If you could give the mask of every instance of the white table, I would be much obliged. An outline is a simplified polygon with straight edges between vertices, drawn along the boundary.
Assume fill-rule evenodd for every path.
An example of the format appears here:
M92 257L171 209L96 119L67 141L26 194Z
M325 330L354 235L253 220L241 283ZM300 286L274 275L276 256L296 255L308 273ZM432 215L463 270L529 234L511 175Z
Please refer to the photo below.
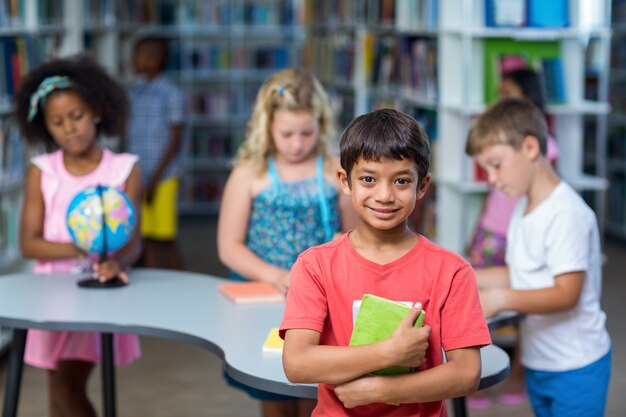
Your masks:
M5 392L3 417L14 417L17 413L26 328L66 331L95 331L103 333L103 385L106 417L115 416L114 371L111 348L111 333L127 333L164 338L199 346L212 352L222 358L226 373L240 383L266 391L303 398L317 398L317 385L293 384L286 379L280 355L262 352L262 345L270 329L280 325L284 304L240 305L232 303L219 293L215 287L226 280L196 273L150 269L137 269L131 272L131 284L125 287L106 290L83 289L76 286L78 276L70 274L37 275L32 272L0 276L0 324L15 329ZM508 355L498 347L490 346L481 350L483 363L481 388L493 385L506 377L509 369Z

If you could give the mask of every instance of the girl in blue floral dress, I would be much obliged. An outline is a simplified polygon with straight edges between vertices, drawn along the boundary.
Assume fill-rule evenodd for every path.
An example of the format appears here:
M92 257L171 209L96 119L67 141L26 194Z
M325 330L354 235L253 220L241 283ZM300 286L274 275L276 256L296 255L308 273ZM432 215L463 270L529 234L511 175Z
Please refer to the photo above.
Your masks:
M247 136L239 151L235 166L229 177L224 190L218 224L218 250L221 261L230 268L234 279L266 281L285 293L289 286L289 270L299 254L310 247L329 241L339 232L349 230L353 225L355 218L349 198L340 193L336 175L339 164L338 157L331 155L331 144L334 138L334 124L329 99L318 80L305 70L287 69L276 73L266 80L258 93L247 129ZM242 387L261 402L263 416L310 416L315 401L275 395Z

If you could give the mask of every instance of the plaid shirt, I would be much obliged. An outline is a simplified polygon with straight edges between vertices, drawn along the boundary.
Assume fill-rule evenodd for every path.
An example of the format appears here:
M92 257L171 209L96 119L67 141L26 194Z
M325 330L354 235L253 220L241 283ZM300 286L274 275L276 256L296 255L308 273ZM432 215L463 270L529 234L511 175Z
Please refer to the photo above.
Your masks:
M183 96L179 88L164 75L160 75L148 83L139 83L133 86L130 91L131 111L130 125L128 131L128 152L138 155L145 185L148 182L156 170L170 140L170 129L172 125L181 124L183 119ZM164 180L171 176L178 175L179 156L177 156L166 169L160 180Z

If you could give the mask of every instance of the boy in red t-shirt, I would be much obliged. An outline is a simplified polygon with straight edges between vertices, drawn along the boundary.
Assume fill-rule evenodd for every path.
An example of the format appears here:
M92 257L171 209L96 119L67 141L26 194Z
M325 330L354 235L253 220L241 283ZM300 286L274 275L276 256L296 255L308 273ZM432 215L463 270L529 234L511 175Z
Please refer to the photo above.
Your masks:
M285 340L283 362L287 378L294 383L319 383L318 404L312 416L446 416L445 399L468 395L476 390L480 379L481 367L479 348L490 343L489 333L479 301L475 277L470 265L459 256L438 246L409 229L407 220L414 209L417 200L423 197L430 183L429 164L430 149L427 136L414 119L401 112L385 109L358 117L348 127L340 140L341 167L338 171L338 178L343 192L350 196L361 221L355 229L336 240L310 249L301 254L290 273L290 286L280 333ZM388 340L362 346L348 346L353 327L353 301L360 300L365 292L398 301L416 302L416 306ZM393 365L400 365L418 368L418 372L389 376L370 375L370 372ZM412 325L422 308L427 312L424 327L415 329Z

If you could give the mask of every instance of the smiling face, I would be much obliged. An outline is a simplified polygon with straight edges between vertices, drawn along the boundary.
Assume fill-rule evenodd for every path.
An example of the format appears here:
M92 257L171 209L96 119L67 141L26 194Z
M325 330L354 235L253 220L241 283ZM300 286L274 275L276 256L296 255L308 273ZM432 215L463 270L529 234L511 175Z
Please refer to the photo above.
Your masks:
M343 192L351 197L353 205L363 225L378 230L387 230L406 229L407 225L406 220L414 210L417 199L422 198L428 187L430 180L430 173L425 176L418 188L418 171L416 165L413 161L405 159L400 160L390 159L384 159L380 161L367 161L361 158L353 165L349 179L345 170L341 169L338 172L339 181Z
M274 112L270 130L271 135L276 153L276 159L284 162L293 163L299 163L313 155L316 148L319 131L319 125L318 121L311 112L306 111L296 112L281 109Z
M520 148L516 150L513 146L506 144L497 144L488 146L475 156L477 163L486 170L489 183L493 185L502 191L510 197L517 198L526 195L529 189L532 179L532 170L533 166L532 162L539 157L538 143L536 138L528 136L524 139Z
M45 124L50 134L53 138L56 144L69 154L79 155L89 151L92 147L96 145L96 135L97 117L90 108L76 92L69 90L62 90L53 93L47 97L45 104L44 112Z

